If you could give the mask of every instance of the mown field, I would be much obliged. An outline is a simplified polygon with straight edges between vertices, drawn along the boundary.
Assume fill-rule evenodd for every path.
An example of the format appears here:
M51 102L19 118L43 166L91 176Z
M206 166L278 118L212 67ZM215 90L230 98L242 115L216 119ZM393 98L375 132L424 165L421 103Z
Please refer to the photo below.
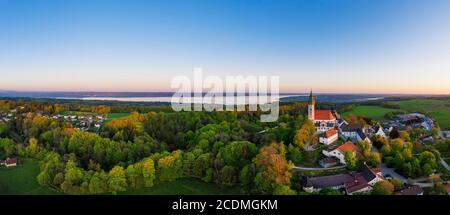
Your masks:
M39 165L37 161L27 160L21 163L17 167L9 168L3 167L5 166L0 167L0 195L9 195L7 194L16 195L53 195L60 194L59 192L50 188L42 187L38 184L36 178L39 173Z
M12 168L0 167L0 195L60 195L63 194L54 189L40 186L37 182L36 178L39 173L39 165L37 161L27 160L19 164L19 166ZM223 186L211 183L206 183L197 179L189 178L185 178L172 182L166 182L157 184L153 187L149 188L143 188L134 190L130 190L120 193L120 195L213 195L242 194L242 191L240 187L231 187Z
M358 106L354 107L352 111L343 113L342 115L344 118L349 115L352 114L358 116L368 117L369 118L380 121L386 120L385 115L390 112L399 111L396 109L386 108L378 106L368 106L360 105L362 106Z
M386 120L385 115L386 113L403 110L409 112L425 112L431 115L433 119L437 121L437 122L443 130L450 130L450 100L426 99L410 99L412 100L393 101L388 103L394 105L398 105L399 109L386 108L379 106L367 106L363 105L354 107L352 111L346 112L342 114L344 117L350 114L366 117L381 121Z
M125 117L130 115L130 113L109 113L108 115L107 113L106 120L107 121L108 121L121 118Z
M206 183L194 178L183 178L176 181L160 183L150 188L143 188L135 190L129 190L118 194L125 195L231 195L235 194L236 195L243 194L241 188L236 186L232 187L225 186L212 183Z

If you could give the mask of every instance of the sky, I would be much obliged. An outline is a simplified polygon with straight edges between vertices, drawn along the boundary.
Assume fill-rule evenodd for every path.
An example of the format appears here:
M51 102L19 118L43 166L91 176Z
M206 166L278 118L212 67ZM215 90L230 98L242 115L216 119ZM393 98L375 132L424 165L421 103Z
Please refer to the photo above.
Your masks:
M212 75L223 77L229 75L280 76L280 92L305 92L312 88L315 92L351 93L393 93L450 94L450 0L298 0L294 1L274 0L62 0L0 0L0 90L43 91L175 91L171 87L171 80L178 75L193 76L192 68L202 68L205 76Z

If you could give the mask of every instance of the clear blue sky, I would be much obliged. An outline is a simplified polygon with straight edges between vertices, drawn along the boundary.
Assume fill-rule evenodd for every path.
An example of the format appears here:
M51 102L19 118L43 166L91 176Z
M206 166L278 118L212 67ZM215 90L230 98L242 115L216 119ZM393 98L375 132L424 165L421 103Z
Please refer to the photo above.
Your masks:
M335 92L450 93L450 0L300 0L295 1L269 0L160 0L137 1L53 0L0 0L0 89L6 90L71 91L170 91L170 82L175 75L191 75L193 67L202 67L207 75L279 75L282 92L302 92L312 88L317 92Z

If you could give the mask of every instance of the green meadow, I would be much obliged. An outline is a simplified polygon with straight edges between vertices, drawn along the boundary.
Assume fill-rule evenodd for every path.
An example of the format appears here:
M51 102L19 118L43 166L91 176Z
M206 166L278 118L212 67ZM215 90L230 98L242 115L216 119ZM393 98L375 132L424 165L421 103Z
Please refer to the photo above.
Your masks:
M7 168L3 166L0 169L0 195L62 195L56 189L45 187L39 185L36 178L39 173L39 165L37 161L31 160L26 160L20 163L17 167ZM206 183L194 178L183 178L176 181L159 183L150 188L130 189L127 191L119 193L121 195L221 195L242 194L241 188L237 186L231 187L210 183Z
M231 195L235 194L236 195L243 194L241 188L237 186L232 187L210 183L206 183L198 179L192 178L184 178L171 182L164 182L156 184L152 187L148 188L142 188L133 190L131 189L124 192L118 193L121 195Z
M5 166L0 167L0 195L53 195L60 194L59 192L53 189L47 187L43 187L39 185L36 178L39 173L39 166L38 161L26 160L19 163L18 167L12 167L8 168L4 167Z
M125 117L130 115L130 113L109 113L109 115L108 113L106 117L107 121L108 121L121 118Z
M351 114L353 115L365 117L380 121L386 120L385 115L386 114L390 112L398 111L397 109L383 108L385 107L376 106L360 105L362 106L358 106L354 107L352 111L346 112L342 114L344 118L349 115Z

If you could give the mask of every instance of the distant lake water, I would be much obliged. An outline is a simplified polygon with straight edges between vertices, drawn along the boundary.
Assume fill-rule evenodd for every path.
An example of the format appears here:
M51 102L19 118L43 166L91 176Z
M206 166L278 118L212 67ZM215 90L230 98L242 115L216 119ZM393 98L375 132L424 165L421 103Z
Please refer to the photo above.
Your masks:
M5 91L0 91L0 97L15 98L38 98L61 99L75 99L91 101L95 100L100 101L112 101L135 102L158 102L171 103L173 92L27 92ZM322 93L314 94L317 102L345 103L377 100L394 96L387 94L342 94ZM270 101L293 102L303 102L307 101L309 97L309 93L280 93L280 95L272 97ZM246 96L237 94L235 97L238 104L243 104L248 99L250 104L257 100L257 96L251 94ZM194 98L194 102L199 102L203 101L199 98ZM222 101L223 101L223 98L217 98Z
M236 104L240 105L245 104L261 104L268 103L268 101L272 102L276 101L280 101L280 99L296 96L302 96L300 95L282 95L269 97L264 102L259 102L260 97L256 96L234 96L235 102L230 101L225 97L211 97L207 96L201 97L193 97L189 103L195 103L212 104L214 100L214 104ZM166 96L161 97L84 97L80 98L66 97L59 97L55 99L77 99L91 101L112 101L135 102L163 102L172 103L172 97ZM263 98L260 99L263 100Z
M106 97L96 96L90 96L88 97L55 97L58 99L77 99L91 101L112 101L135 102L161 102L172 103L172 96L158 96L136 97L118 97L110 96ZM341 103L356 102L378 100L385 98L385 97L378 95L357 95L323 94L315 95L316 101L321 102L330 102ZM303 102L308 100L309 94L285 94L269 98L269 101L294 102ZM258 102L258 96L251 95L249 96L245 96L235 96L236 104L240 105L243 104L261 104L265 102ZM203 97L192 97L192 103L201 103L208 104L212 103L212 98L205 96ZM216 97L215 104L232 104L225 99L225 97Z

